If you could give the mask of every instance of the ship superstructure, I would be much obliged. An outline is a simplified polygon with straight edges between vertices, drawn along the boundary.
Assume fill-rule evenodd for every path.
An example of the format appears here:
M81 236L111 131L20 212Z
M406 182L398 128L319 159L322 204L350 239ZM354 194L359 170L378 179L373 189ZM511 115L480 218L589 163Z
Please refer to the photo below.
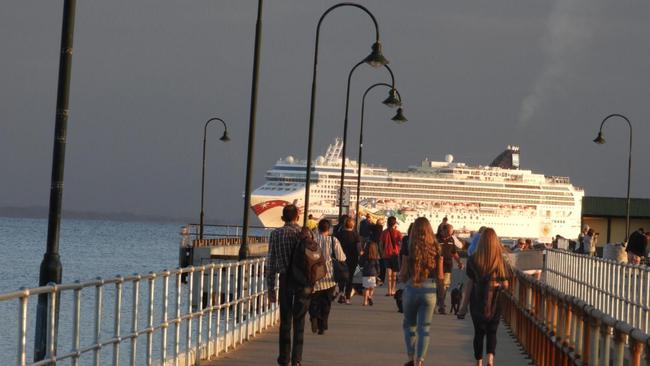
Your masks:
M512 238L523 237L549 241L551 236L560 235L570 238L575 237L580 230L580 219L583 190L572 185L568 177L548 176L519 168L519 146L508 146L489 166L469 166L464 163L454 162L452 155L447 155L444 161L431 161L426 159L419 165L403 170L390 170L384 167L363 164L361 168L360 211L362 215L369 212L375 216L396 216L401 230L405 230L415 218L423 216L428 218L435 227L445 216L461 235L485 226L494 228L500 236ZM268 227L282 226L281 210L284 205L292 203L302 207L304 199L304 185L306 161L301 161L290 156L279 161L266 173L266 183L254 191L251 200L252 208L263 224ZM317 218L338 215L338 208L342 141L337 138L334 144L329 146L325 155L315 159L313 165L309 212ZM345 189L350 191L350 208L354 208L356 201L357 161L346 160Z

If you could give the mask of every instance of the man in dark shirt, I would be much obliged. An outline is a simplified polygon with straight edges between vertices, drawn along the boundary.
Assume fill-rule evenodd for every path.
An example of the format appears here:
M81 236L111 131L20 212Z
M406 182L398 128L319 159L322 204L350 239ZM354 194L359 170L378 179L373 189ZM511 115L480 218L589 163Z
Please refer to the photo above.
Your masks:
M288 205L283 208L282 220L286 223L283 227L276 229L270 234L269 247L265 269L265 273L269 292L269 301L274 304L279 296L280 315L279 344L279 354L277 361L279 365L300 365L302 356L305 316L309 306L310 290L298 285L292 280L289 272L292 253L299 241L301 228L297 223L299 215L296 205ZM279 274L279 295L275 292L276 274ZM290 335L293 324L293 343Z
M639 228L638 230L633 232L630 236L626 248L627 253L628 251L628 262L635 264L639 264L642 257L645 257L647 245L647 239L643 228Z
M362 238L364 242L365 243L369 238L371 234L371 225L374 225L371 221L371 216L368 212L368 214L366 214L364 219L359 223L359 234Z
M443 258L443 266L444 278L443 285L437 288L437 297L438 311L441 315L446 313L446 305L445 307L446 294L451 284L452 278L451 276L453 267L453 261L456 261L459 268L460 269L464 268L457 252L457 248L454 242L453 233L453 226L447 223L440 226L440 234L438 238L441 248L441 255Z

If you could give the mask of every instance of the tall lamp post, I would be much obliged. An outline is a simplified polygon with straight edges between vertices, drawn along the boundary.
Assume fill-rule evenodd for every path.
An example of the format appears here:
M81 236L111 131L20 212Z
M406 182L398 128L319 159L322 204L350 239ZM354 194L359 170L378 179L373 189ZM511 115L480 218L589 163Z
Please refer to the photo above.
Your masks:
M343 208L343 197L345 176L346 154L349 108L351 79L352 75L357 68L358 67L366 62L365 60L356 64L350 71L348 76L346 98L344 125L343 134L343 143L341 155L341 170L340 177L339 200L339 218L341 217ZM383 65L389 73L391 78L391 91L389 96L383 103L390 107L395 107L399 105L399 101L396 97L394 92L395 88L395 78L392 69L386 64Z
M206 122L204 127L203 142L202 166L201 183L201 191L200 214L199 239L202 240L204 232L204 197L205 175L206 148L206 142L207 128L211 121L219 121L223 124L224 128L224 132L220 140L224 142L230 141L228 134L226 123L220 118L215 117L210 119Z
M389 62L382 54L378 24L373 14L365 7L355 3L344 2L332 6L323 13L318 22L316 34L314 59L311 91L309 123L308 142L306 171L305 184L305 193L303 219L303 225L306 227L309 208L309 200L311 179L312 161L313 125L314 125L315 105L317 77L318 57L320 29L322 23L325 17L332 11L337 8L347 6L355 7L363 11L371 17L375 28L375 41L372 46L372 53L366 57L363 61L374 67L381 67Z
M397 94L397 105L401 105L402 98L398 90L393 88L393 86L386 83L376 83L367 88L363 95L362 102L360 127L359 140L358 160L357 167L356 198L356 205L355 209L356 217L355 221L357 226L359 222L360 188L362 164L363 137L365 102L367 94L373 89L377 87L382 86L390 88L390 93L389 98L383 101L383 103L388 105L394 102L392 98ZM399 124L404 123L408 121L403 114L403 109L399 107L395 116L390 119Z
M253 160L255 140L255 132L259 75L260 58L262 27L262 20L263 0L258 0L258 9L256 22L254 46L254 53L251 92L251 96L249 114L249 128L245 185L242 233L240 247L238 255L240 260L246 259L249 251L248 244L248 230L253 168Z
M605 117L601 123L598 135L593 141L598 144L604 144L605 140L603 137L603 127L606 121L613 117L618 117L626 121L629 127L629 146L628 163L627 186L626 211L626 221L625 238L623 241L624 243L628 241L629 236L630 220L630 192L631 172L632 150L632 138L633 134L632 127L630 120L626 117L620 114L611 114Z
M67 135L67 125L69 113L69 95L75 18L76 0L65 0L64 4L60 45L59 63L53 156L48 221L46 252L40 266L39 286L44 286L50 283L61 283L62 275L62 267L59 254L59 240L63 190L65 155L65 151ZM54 324L54 330L58 328L58 294L51 305L55 307L53 323L48 323L48 294L42 293L38 297L34 345L34 361L39 361L44 359L47 353L48 324ZM52 341L51 349L56 353L56 336Z

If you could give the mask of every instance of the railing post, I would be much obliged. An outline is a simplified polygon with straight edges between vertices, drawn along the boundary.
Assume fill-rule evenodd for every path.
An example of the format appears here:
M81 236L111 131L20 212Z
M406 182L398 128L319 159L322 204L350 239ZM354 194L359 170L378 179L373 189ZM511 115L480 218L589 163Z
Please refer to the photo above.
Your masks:
M589 316L588 320L589 328L590 340L589 338L590 344L589 348L590 354L589 361L592 366L599 366L600 338L600 331L601 323L600 316L603 316L599 312L592 309L588 314Z
M100 347L101 327L102 316L103 298L103 287L104 281L99 277L95 278L98 282L95 287L95 307L94 342L96 346L93 351L94 355L94 366L100 366L101 345Z
M19 366L26 366L26 347L27 317L27 313L29 297L29 291L25 287L20 289L23 293L20 299L18 319L19 323L18 336L18 346L17 357Z
M73 320L73 347L72 352L74 352L71 361L71 365L75 366L79 365L79 361L80 353L79 349L80 347L80 341L81 303L81 287L79 287L74 289L74 297ZM76 280L75 284L80 284L80 280Z
M122 290L123 278L118 275L115 284L115 289L116 293L115 297L114 328L114 334L113 355L113 366L119 366L119 359L121 336L120 338L121 326L121 308Z
M638 340L633 337L630 337L630 346L629 344L630 352L630 366L641 366L641 359L644 346L642 342Z
M150 272L148 282L148 301L147 340L146 363L147 366L151 366L153 359L153 337L154 315L154 303L155 280L157 277L156 273Z
M188 311L187 315L186 338L186 344L185 351L186 349L185 360L185 366L190 366L190 358L192 347L191 348L192 332L192 324L193 320L192 313L192 302L193 288L195 268L194 266L190 266L189 271L188 283L187 306L188 306L187 311Z
M162 303L161 316L162 314L161 325L161 365L165 366L167 361L167 340L169 324L168 323L168 312L169 290L169 278L170 272L165 269L162 273L162 280L163 284L162 295Z
M176 313L174 321L175 326L174 343L173 342L174 349L174 360L173 365L178 366L179 362L180 344L181 318L181 307L182 285L182 278L183 272L182 268L178 268L176 274L176 302L175 313Z
M627 338L627 334L621 331L619 327L620 322L618 322L614 328L614 366L624 366L625 350L625 345Z
M138 274L134 274L135 278L132 283L132 297L133 295L132 304L132 317L131 332L132 336L131 341L130 366L136 366L137 346L138 318L139 316L139 293L141 276Z
M611 348L613 333L613 326L614 322L613 318L607 318L602 322L600 330L603 340L601 358L601 366L609 366L611 358Z
M583 312L585 303L582 301L578 301L574 306L575 316L576 314L575 321L576 332L575 337L575 352L580 358L584 358L583 357L584 324L585 320L584 311Z
M202 350L203 332L202 334L204 312L206 307L203 302L204 286L205 266L201 266L199 272L200 279L199 280L199 289L198 293L200 298L198 300L198 317L197 332L196 353L197 363L199 363L202 358Z
M214 288L214 270L215 264L210 262L209 267L209 274L207 308L208 313L207 326L207 360L212 356L212 320L213 309L214 303L213 304Z
M215 328L216 328L215 343L215 356L218 357L220 350L221 337L220 336L222 327L221 326L221 317L223 310L222 308L223 280L224 265L220 264L218 267L217 284L217 316ZM224 342L225 345L225 339Z

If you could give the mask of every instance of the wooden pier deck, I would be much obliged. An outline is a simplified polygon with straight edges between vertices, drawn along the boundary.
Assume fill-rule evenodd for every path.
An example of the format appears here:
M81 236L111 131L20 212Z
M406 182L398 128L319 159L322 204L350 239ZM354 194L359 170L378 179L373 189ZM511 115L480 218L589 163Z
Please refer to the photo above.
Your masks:
M385 287L379 287L374 297L375 303L372 307L361 306L362 298L358 296L353 297L351 305L333 303L330 318L330 329L323 335L312 334L307 319L305 330L305 339L302 364L306 366L319 365L327 366L350 365L367 365L371 366L402 365L407 362L401 325L403 315L397 312L393 298L385 296ZM431 330L431 341L425 365L474 365L472 346L473 328L469 314L465 320L459 320L453 315L445 315L435 314ZM202 362L202 365L275 365L278 352L277 326L263 334L210 362ZM502 323L499 328L495 364L508 365L529 365L529 361L507 332L507 327ZM458 280L462 280L462 274L454 273Z

